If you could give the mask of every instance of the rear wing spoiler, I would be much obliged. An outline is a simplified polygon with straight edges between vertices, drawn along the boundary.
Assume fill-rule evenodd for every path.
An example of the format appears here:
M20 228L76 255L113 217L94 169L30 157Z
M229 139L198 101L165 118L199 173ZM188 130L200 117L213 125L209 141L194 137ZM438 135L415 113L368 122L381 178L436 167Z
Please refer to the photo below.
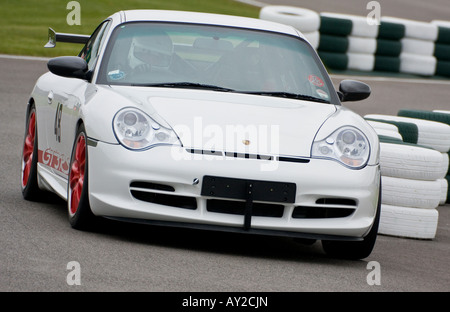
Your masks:
M48 34L48 38L49 40L45 46L43 47L48 48L53 48L56 46L56 42L76 43L81 44L86 44L90 37L91 36L87 35L72 34L66 33L57 33L51 28L49 28Z

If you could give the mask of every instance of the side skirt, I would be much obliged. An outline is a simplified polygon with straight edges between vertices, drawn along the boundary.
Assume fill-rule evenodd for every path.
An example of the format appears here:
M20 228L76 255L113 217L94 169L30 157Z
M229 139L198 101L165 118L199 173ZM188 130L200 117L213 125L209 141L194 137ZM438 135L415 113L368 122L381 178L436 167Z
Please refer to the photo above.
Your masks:
M56 194L63 199L67 201L67 188L68 184L67 180L51 172L45 165L39 163L37 164L38 176L38 184L40 189L48 191Z

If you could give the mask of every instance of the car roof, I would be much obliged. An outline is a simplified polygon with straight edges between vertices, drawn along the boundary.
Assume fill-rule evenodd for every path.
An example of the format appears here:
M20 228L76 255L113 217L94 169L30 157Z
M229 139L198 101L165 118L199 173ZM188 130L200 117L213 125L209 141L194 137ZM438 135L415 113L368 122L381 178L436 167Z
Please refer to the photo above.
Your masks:
M121 22L145 21L168 22L194 23L199 24L216 25L232 27L237 27L261 30L276 32L290 35L303 37L303 35L297 30L290 26L274 22L253 18L221 14L183 11L165 10L125 10L112 15L115 16L120 16Z

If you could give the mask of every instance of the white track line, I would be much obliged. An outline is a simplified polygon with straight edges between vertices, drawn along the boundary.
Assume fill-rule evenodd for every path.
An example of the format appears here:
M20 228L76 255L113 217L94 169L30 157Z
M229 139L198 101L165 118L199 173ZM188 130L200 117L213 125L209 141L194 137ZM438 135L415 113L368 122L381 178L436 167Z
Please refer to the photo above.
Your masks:
M258 7L263 7L269 5L267 4L262 2L251 0L235 0L233 1L240 2L245 4L252 5Z
M40 61L47 61L51 58L42 57L28 56L14 55L10 55L0 54L0 58L9 59L25 60Z

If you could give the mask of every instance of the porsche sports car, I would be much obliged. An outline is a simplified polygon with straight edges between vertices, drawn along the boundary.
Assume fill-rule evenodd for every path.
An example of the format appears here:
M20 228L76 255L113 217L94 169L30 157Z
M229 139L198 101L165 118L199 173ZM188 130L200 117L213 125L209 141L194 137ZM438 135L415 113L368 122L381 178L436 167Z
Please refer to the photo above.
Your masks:
M78 230L92 228L99 217L125 221L210 230L293 237L309 241L321 240L325 252L331 256L358 259L366 257L371 253L376 240L380 214L380 178L378 137L370 125L354 112L342 106L340 102L363 100L372 92L367 84L352 80L342 80L337 91L317 54L302 34L291 26L250 18L203 13L151 10L131 10L116 13L104 20L90 36L54 32L50 29L48 47L54 47L58 41L84 44L78 56L63 56L49 59L47 72L38 79L28 101L22 159L21 182L23 197L28 200L39 199L48 190L67 200L70 225Z

